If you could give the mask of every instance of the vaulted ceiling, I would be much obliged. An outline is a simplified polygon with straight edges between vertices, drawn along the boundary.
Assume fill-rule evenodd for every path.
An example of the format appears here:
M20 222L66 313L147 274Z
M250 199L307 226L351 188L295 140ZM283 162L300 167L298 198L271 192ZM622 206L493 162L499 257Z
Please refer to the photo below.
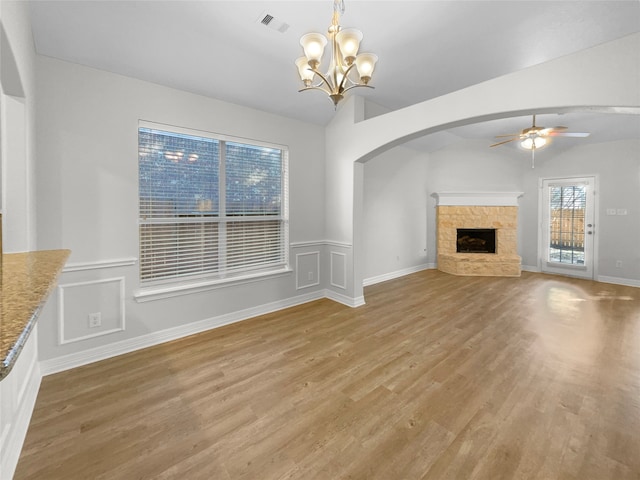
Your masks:
M333 0L261 1L31 1L33 31L37 53L240 104L292 118L323 125L329 122L335 112L330 100L319 92L296 92L301 86L293 61L302 54L298 38L309 31L326 32L333 9ZM375 1L346 0L341 22L344 27L356 27L364 33L361 51L374 51L380 58L371 83L376 88L357 91L385 109L394 110L640 31L640 2L635 0L575 1L479 1ZM620 138L640 138L640 115L599 115L568 114L542 116L538 125L567 125L574 131L592 131L589 142ZM431 137L422 144L429 151L461 138L486 138L490 144L495 134L517 132L530 125L531 118L521 117L454 129ZM276 19L269 27L260 22L267 13ZM539 88L554 88L552 80ZM566 138L566 146L581 140Z

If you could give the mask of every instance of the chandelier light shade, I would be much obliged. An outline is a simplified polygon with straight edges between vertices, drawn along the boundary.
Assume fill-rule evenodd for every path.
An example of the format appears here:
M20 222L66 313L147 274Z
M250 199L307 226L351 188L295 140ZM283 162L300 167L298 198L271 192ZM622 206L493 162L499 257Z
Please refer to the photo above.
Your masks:
M351 28L347 28L339 31L336 35L336 40L341 53L347 66L350 66L355 61L359 46L363 36L359 30Z
M363 87L374 88L368 84L371 79L378 57L372 53L358 53L363 36L359 30L352 28L342 28L339 24L340 14L344 13L344 0L334 0L334 9L332 22L328 30L328 39L322 33L307 33L301 37L300 42L305 56L298 58L295 62L301 79L304 85L300 92L308 90L319 90L325 92L330 98L336 108L347 91L357 87ZM325 74L320 71L324 50L328 43L331 49L330 64ZM318 79L315 85L316 76Z
M300 43L303 48L309 66L313 65L317 67L321 61L327 41L326 37L320 33L309 33L300 38Z
M361 82L366 86L371 78L376 63L378 58L375 54L369 53L363 53L356 58L356 65L360 78Z
M309 68L309 64L307 58L308 57L299 57L295 63L298 68L300 76L305 86L308 87L310 86L314 76L314 72Z

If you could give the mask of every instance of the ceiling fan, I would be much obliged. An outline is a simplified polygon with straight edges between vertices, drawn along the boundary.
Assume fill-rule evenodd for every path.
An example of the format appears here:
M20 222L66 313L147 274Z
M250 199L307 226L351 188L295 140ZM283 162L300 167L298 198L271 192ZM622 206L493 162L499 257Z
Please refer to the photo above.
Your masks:
M568 127L564 126L546 127L536 126L536 115L533 115L533 121L531 127L523 129L520 133L512 134L497 135L496 138L507 138L507 139L489 146L493 147L516 141L520 141L520 147L531 150L532 156L532 168L534 168L535 150L541 148L550 143L551 137L587 137L591 133L579 132L567 132Z

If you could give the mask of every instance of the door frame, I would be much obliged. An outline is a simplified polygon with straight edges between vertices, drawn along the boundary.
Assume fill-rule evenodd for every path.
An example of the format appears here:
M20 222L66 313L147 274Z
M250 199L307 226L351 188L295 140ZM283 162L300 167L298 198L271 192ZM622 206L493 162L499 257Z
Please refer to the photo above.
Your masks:
M538 238L537 265L538 271L545 273L553 273L573 277L596 280L598 277L599 227L600 229L599 215L599 174L587 174L585 175L576 175L557 177L540 177L538 180ZM593 252L592 259L593 265L591 277L580 276L571 274L571 268L567 269L566 273L558 272L545 272L543 269L543 262L547 263L544 257L546 250L544 243L545 234L544 229L544 218L545 214L544 183L548 181L565 181L567 182L585 180L590 178L593 182L593 239Z

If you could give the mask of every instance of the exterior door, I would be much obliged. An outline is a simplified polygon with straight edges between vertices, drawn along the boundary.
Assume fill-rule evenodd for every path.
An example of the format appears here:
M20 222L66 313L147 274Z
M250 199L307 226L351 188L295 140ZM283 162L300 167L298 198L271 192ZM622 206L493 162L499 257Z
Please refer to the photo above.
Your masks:
M595 202L595 177L584 177L580 178L546 179L542 181L541 263L541 271L592 279L594 275L594 238L596 233L594 220Z

